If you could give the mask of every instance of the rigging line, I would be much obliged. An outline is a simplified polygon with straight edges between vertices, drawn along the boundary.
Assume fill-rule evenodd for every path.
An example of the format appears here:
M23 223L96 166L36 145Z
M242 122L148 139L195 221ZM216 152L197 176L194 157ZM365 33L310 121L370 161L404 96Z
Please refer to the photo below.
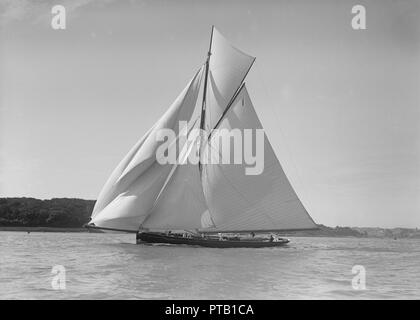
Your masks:
M233 103L241 92L244 86L245 86L245 82L242 82L241 86L239 88L232 98L232 102L228 104L227 108L225 109L220 118L214 127L211 131L208 137L208 140L209 142L215 129L217 129L226 115L233 105Z
M301 191L306 197L308 199L313 198L309 194L305 189L304 185L301 180L295 161L287 141L286 137L281 128L281 126L277 126L280 134L283 138L284 143L282 143L285 150L290 163L295 173L297 182L300 186ZM266 97L272 101L276 101L270 99L269 91L263 77L261 73L263 69L257 65L256 72L258 79L259 77L259 82L262 87ZM309 215L308 211L299 196L296 192L295 188L292 186L295 193L304 208L307 215L316 226L316 223L310 215ZM292 184L282 165L279 161L281 167L286 177L290 184ZM274 112L277 119L281 119L278 114L277 108L274 108ZM280 123L282 121L277 121ZM274 147L273 150L274 152ZM314 201L309 201L312 202Z
M99 227L91 225L86 225L85 227L88 229L93 229L104 230L115 231L122 232L133 233L137 233L137 231L122 229L111 228L103 227Z
M251 63L240 84L233 95L223 112L221 116L217 122L213 129L211 129L208 139L210 139L211 136L213 132L218 126L223 119L235 100L237 96L240 92L245 83L244 82L244 81L253 65L256 59L255 56Z
M205 71L205 75L203 92L202 107L200 117L200 130L204 129L205 122L206 104L207 84L208 80L209 66L209 60L210 62L212 43L213 39L214 25L212 25L211 35L210 40L209 48L205 65L206 66ZM200 136L199 157L199 166L200 176L202 171L201 159L201 155L202 145L201 143L203 139L201 130L200 132Z

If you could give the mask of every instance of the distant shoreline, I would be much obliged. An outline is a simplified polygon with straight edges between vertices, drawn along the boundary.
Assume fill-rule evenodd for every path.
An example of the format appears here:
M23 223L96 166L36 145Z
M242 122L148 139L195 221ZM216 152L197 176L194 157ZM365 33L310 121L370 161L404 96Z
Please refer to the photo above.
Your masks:
M95 204L95 200L90 200L67 198L55 198L48 200L43 200L31 198L0 198L0 231L37 232L78 232L82 233L91 232L103 232L99 230L93 231L82 227L90 221L91 215ZM420 228L386 228L364 227L343 227L339 226L333 227L318 224L318 230L311 230L279 233L283 236L288 237L344 237L367 238L391 238L395 239L408 238L415 238L420 239Z
M81 228L73 227L75 228L57 227L0 227L0 231L4 231L25 232L57 232L76 233L78 232L81 233L91 232L96 233L101 233L101 232L89 230L85 228Z
M94 230L85 228L73 227L68 228L68 227L0 227L0 232L12 232L33 233L31 232L40 233L104 233L100 230ZM334 235L330 234L306 234L298 233L294 234L290 233L286 233L281 235L284 237L292 237L299 238L303 237L330 238L359 238L370 239L374 238L379 239L392 239L392 237L382 236L366 236L362 237L355 235L348 235L338 234ZM405 239L403 237L398 239Z

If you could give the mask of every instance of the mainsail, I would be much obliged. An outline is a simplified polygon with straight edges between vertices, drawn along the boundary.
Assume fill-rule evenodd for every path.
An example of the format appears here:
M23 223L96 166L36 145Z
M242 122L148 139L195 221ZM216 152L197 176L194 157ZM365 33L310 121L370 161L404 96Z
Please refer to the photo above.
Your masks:
M201 160L208 159L220 154L219 146L215 142L221 135L213 129L263 129L244 84L244 80L255 59L230 45L217 30L213 28L209 54L206 63L197 73L169 109L124 158L112 174L103 188L96 203L89 225L97 228L135 232L141 229L176 230L199 230L203 232L288 230L311 229L316 227L289 182L267 138L264 133L264 171L258 175L246 175L245 164L213 164ZM156 138L161 129L173 129L178 139L170 144L168 148L174 148L178 142L184 153L177 149L176 153L178 164L161 164L156 158L156 150L164 143ZM184 129L188 128L188 134L192 134L190 128L198 124L197 119L192 119L198 109L197 99L201 90L203 94L200 127L210 134L208 139L203 140L201 135L181 143L179 136ZM191 154L199 154L200 163L194 163L179 161ZM179 128L179 120L189 123L186 128Z

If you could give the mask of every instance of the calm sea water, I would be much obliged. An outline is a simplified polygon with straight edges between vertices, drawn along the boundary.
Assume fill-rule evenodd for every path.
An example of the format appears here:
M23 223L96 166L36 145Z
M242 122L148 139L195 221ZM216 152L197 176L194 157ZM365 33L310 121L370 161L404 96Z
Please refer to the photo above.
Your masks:
M74 233L44 233L0 232L0 299L212 299L361 299L378 298L383 299L420 298L420 240L363 239L351 238L291 238L291 245L281 248L247 249L218 249L161 245L136 245L134 235ZM366 271L366 290L354 290L352 286L352 269L353 265L363 265ZM51 283L54 276L51 269L57 265L65 266L66 286L65 290L53 290Z

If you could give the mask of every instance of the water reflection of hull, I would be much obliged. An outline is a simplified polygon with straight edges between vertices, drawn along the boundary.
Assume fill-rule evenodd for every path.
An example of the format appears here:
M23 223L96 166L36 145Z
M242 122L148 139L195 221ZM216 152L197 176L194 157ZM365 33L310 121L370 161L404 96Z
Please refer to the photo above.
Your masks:
M137 234L137 244L146 243L158 243L163 244L186 245L207 247L216 248L252 248L275 247L286 245L289 241L288 239L281 238L277 240L271 241L265 238L251 238L225 237L221 240L217 237L207 236L204 237L192 235L185 237L181 235L169 234L153 232L142 232Z

